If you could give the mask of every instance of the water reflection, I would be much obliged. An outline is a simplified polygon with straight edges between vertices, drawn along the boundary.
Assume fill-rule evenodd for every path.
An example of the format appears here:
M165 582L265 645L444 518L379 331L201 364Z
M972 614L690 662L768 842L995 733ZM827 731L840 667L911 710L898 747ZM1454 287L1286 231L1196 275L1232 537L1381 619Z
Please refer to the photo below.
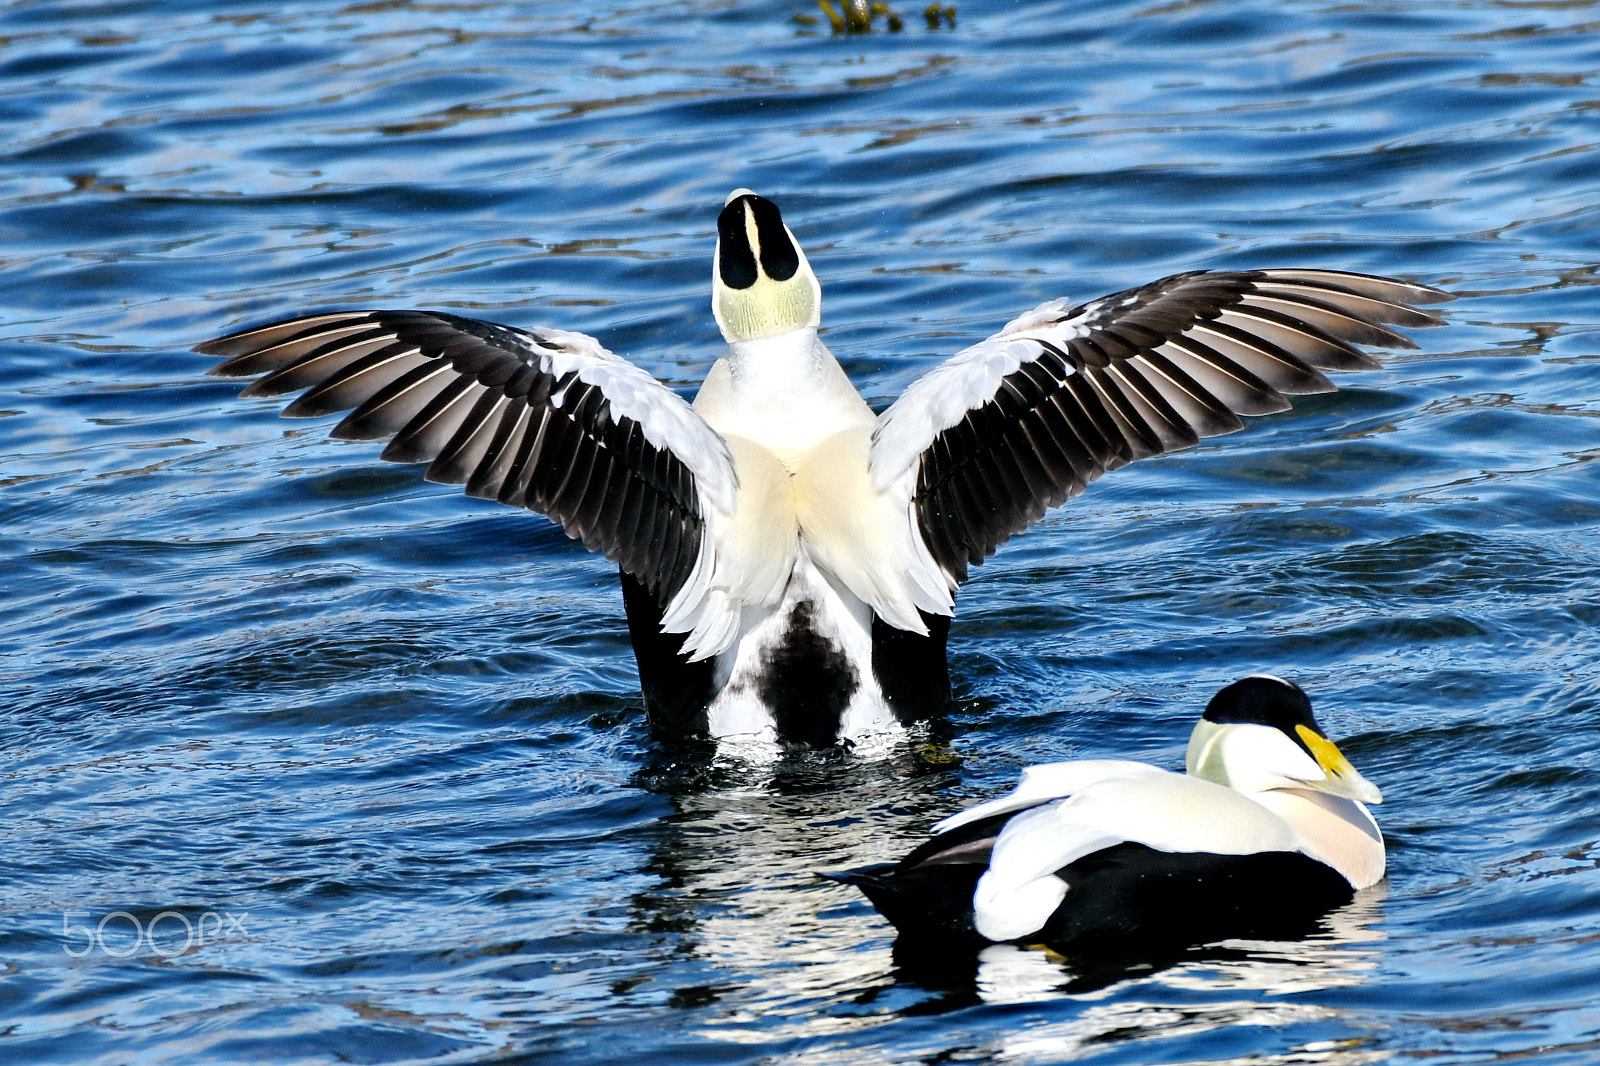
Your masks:
M944 793L958 781L951 765L930 762L921 752L928 736L918 732L875 759L835 751L800 753L761 765L712 756L695 765L686 752L667 753L640 776L641 784L671 792L674 812L662 822L642 869L660 880L658 886L630 898L631 930L665 935L675 971L717 973L721 981L706 987L676 986L668 995L676 1001L718 1005L705 1015L706 1033L720 1040L764 1043L790 1035L857 1028L865 1016L850 1007L873 989L894 985L894 964L886 952L866 949L872 941L884 942L887 928L857 895L819 877L816 871L857 865L899 850L950 802Z
M1380 967L1381 918L1388 889L1386 883L1363 892L1324 920L1324 931L1300 941L1231 941L1192 952L1180 961L1128 968L1119 975L1093 972L1049 952L997 944L981 951L974 978L975 993L985 1004L1015 1006L1067 995L1075 996L1084 1007L1068 1019L1028 1026L1022 1033L1000 1040L992 1051L1001 1061L1059 1061L1110 1043L1182 1039L1236 1026L1267 1028L1339 1018L1341 1010L1305 999L1302 994L1367 983ZM1355 1063L1388 1056L1343 1040L1296 1048L1292 1061L1307 1063Z
M998 1061L1024 1063L1043 1062L1054 1063L1081 1056L1107 1044L1156 1039L1171 1040L1192 1039L1230 1027L1279 1028L1338 1019L1340 1011L1314 1003L1237 1001L1183 1006L1168 1004L1125 1001L1090 1007L1075 1021L1034 1027L992 1049ZM1312 1040L1281 1054L1249 1055L1250 1063L1327 1064L1331 1066L1351 1066L1387 1059L1398 1052L1372 1049L1359 1040ZM1188 1061L1240 1061L1231 1055L1221 1059Z
M928 948L902 941L895 945L899 979L949 993L969 993L971 1001L992 1004L1016 1004L1054 995L1094 993L1120 983L1160 975L1164 985L1208 991L1223 987L1279 995L1359 984L1379 964L1376 947L1357 947L1385 938L1376 927L1387 892L1387 882L1361 892L1348 904L1322 918L1316 931L1301 940L1234 940L1188 949L1168 956L1137 959L1109 959L1063 956L1044 948L993 944L964 959L951 953L931 954Z

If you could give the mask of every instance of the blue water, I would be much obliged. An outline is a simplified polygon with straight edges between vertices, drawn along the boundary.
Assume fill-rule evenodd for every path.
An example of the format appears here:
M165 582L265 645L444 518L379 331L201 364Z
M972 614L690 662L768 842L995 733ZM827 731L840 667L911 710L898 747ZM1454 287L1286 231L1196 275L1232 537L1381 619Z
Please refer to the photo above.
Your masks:
M1600 4L1585 2L958 0L956 23L931 30L908 2L903 32L833 37L808 0L281 3L7 3L0 14L0 1060L22 1063L1274 1063L1600 1061L1600 467ZM237 393L186 349L226 330L314 307L417 306L591 333L675 385L692 387L720 346L707 307L715 211L736 185L777 198L824 282L826 338L875 402L1041 299L1095 296L1182 269L1310 265L1405 276L1462 294L1421 347L1236 435L1113 474L974 572L951 636L959 706L922 736L878 761L834 753L763 766L670 757L644 728L613 572L538 518L461 496ZM974 973L934 975L896 963L889 929L859 896L812 873L899 855L940 815L1008 788L1020 765L1065 757L1127 756L1176 765L1192 716L1219 685L1258 668L1299 679L1354 762L1383 789L1391 875L1306 943L1241 945L1107 983L1041 952L994 948Z

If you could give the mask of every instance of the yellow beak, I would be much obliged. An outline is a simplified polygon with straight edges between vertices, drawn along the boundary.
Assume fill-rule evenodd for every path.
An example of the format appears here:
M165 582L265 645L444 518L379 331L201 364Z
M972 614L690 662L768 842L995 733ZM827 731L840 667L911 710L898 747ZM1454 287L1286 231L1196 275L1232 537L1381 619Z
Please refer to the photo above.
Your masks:
M1382 803L1381 791L1358 772L1333 742L1306 726L1297 724L1296 731L1327 776L1321 782L1306 782L1306 787L1333 795L1366 803Z

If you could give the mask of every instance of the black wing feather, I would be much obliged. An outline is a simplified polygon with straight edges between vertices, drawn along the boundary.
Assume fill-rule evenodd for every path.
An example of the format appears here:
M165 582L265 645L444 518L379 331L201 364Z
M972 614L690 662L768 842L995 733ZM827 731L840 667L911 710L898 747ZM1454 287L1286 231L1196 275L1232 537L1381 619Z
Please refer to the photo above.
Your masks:
M1441 324L1439 317L1410 305L1448 301L1450 294L1421 285L1339 271L1286 270L1184 273L1044 317L1031 316L993 338L990 342L1035 344L1038 352L1000 380L989 399L934 435L920 456L914 497L922 536L936 562L958 581L1006 540L1105 473L1136 459L1189 447L1202 438L1241 429L1240 416L1274 413L1290 406L1287 396L1333 390L1323 370L1369 369L1379 365L1356 345L1414 349L1415 344L1392 327L1417 328Z
M302 393L285 411L286 416L316 416L349 410L332 435L349 440L390 440L380 458L394 462L429 463L428 480L465 485L468 494L498 499L548 515L574 537L622 565L664 603L672 597L691 571L704 533L694 475L677 455L651 444L636 420L618 416L600 387L578 380L576 370L557 377L552 356L564 350L560 339L449 314L419 311L353 311L302 317L238 332L200 345L197 352L226 358L212 373L220 376L257 378L243 393L250 396Z

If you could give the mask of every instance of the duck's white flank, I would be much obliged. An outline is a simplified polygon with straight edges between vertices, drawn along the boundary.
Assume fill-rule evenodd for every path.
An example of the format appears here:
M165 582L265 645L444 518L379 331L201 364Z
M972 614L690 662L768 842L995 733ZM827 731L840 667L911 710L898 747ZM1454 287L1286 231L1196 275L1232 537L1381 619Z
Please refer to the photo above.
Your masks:
M1041 928L1067 895L1068 885L1055 872L1089 855L1123 843L1138 843L1162 852L1200 852L1222 855L1247 855L1259 852L1300 850L1298 833L1290 823L1250 797L1219 784L1136 763L1099 763L1100 774L1072 773L1074 788L1055 799L1018 814L1006 824L974 896L975 925L979 933L996 942L1020 938ZM1039 767L1048 774L1060 768Z

